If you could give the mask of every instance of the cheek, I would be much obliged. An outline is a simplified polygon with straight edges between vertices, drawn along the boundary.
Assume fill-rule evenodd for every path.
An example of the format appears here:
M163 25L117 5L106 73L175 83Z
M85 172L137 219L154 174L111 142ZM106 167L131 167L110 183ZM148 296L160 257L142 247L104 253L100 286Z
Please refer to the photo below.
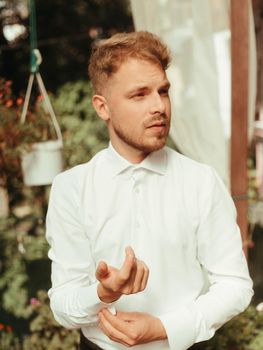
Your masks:
M124 125L131 126L134 128L140 128L142 124L145 117L144 109L145 109L143 105L132 105L124 106L121 106L121 108L118 107L115 114L116 118L120 124Z
M166 113L170 115L171 111L171 103L169 99L165 102L166 109Z
M120 127L122 130L126 130L128 132L135 130L138 132L143 129L143 122L147 116L148 105L147 105L146 101L141 101L140 103L136 103L124 101L120 99L114 99L113 103L111 103L110 108L110 117L112 125L116 127Z

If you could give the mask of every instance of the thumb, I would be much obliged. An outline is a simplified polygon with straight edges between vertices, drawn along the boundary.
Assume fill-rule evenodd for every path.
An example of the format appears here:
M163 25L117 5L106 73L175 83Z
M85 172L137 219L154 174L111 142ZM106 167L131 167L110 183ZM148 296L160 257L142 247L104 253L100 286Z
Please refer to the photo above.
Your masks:
M109 272L108 269L108 264L107 266L106 262L102 261L101 262L100 261L96 270L96 276L97 280L101 281L103 279L107 276Z

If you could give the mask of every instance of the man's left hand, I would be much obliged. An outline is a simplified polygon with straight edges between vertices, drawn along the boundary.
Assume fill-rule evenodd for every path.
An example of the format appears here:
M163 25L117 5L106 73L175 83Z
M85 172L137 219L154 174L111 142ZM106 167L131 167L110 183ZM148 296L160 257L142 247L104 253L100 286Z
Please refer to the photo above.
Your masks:
M116 342L120 343L128 347L153 341L166 339L167 337L166 332L162 323L159 318L158 318L146 313L132 312L122 312L118 311L116 315L111 314L107 309L102 309L99 314L99 326L105 334L107 336L112 340Z

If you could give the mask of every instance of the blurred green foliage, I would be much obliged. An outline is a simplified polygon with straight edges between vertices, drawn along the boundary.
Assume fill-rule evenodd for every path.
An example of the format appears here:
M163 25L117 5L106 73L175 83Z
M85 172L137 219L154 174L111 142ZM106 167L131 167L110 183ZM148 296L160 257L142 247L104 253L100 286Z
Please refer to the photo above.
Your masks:
M64 151L66 166L70 167L87 161L100 150L108 145L108 136L106 124L97 116L92 106L91 100L92 96L92 87L90 82L84 81L67 83L60 88L57 94L53 99L53 104L60 121L64 140Z
M47 257L48 246L44 235L45 231L44 222L48 201L49 187L38 187L28 188L23 185L20 171L19 152L14 151L21 148L22 139L18 138L12 148L7 142L4 128L7 123L15 128L14 118L19 118L19 108L11 97L11 84L7 83L10 95L5 95L2 106L8 113L2 114L1 119L5 118L1 125L3 131L2 158L6 165L2 170L2 176L11 181L18 181L19 187L8 186L9 197L13 199L10 203L11 209L11 217L0 221L0 324L11 324L13 328L7 332L5 326L0 333L0 349L17 350L76 349L79 337L78 331L68 331L59 326L54 319L50 309L46 291L50 286L50 262ZM60 122L64 141L64 151L66 167L71 167L77 164L88 161L93 155L108 144L107 126L96 116L91 104L92 89L90 83L86 81L79 81L72 83L67 83L61 87L56 95L52 96L52 101ZM28 122L29 129L38 126ZM29 300L37 300L37 304L31 305ZM12 154L12 158L7 157L9 150ZM15 142L12 135L9 142ZM17 167L12 163L15 158Z
M20 219L15 217L11 217L5 220L0 220L0 259L1 263L0 270L1 275L0 286L0 301L1 309L17 318L28 318L30 314L28 307L28 301L36 292L35 288L41 287L34 284L38 278L40 270L34 276L27 272L34 270L34 265L38 262L42 262L42 270L46 270L46 273L42 274L41 277L48 288L49 282L50 263L47 259L47 252L48 246L44 236L44 229L43 220L37 219L32 215Z
M65 350L72 350L77 349L79 342L79 334L78 330L68 330L61 327L54 319L53 315L49 306L49 301L48 296L46 292L41 289L37 294L37 298L31 300L31 306L33 313L34 311L35 316L30 324L30 335L24 338L23 345L23 350Z
M195 350L258 350L262 349L263 343L261 342L263 335L263 312L258 312L254 306L250 306L246 311L228 322L227 324L217 331L216 335L210 340L207 342L203 342L197 345Z

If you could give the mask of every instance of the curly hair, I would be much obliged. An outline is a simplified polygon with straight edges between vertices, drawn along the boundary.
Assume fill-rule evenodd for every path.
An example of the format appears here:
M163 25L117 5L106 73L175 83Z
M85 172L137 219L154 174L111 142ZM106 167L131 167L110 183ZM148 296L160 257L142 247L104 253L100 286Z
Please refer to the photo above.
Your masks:
M130 58L134 58L148 61L161 66L165 70L167 69L171 60L170 52L167 46L161 41L159 37L151 33L144 31L137 31L139 32L119 33L114 35L108 39L99 41L97 45L93 47L88 68L90 78L95 91L95 92L100 94L105 84L112 75L116 73L122 63Z

